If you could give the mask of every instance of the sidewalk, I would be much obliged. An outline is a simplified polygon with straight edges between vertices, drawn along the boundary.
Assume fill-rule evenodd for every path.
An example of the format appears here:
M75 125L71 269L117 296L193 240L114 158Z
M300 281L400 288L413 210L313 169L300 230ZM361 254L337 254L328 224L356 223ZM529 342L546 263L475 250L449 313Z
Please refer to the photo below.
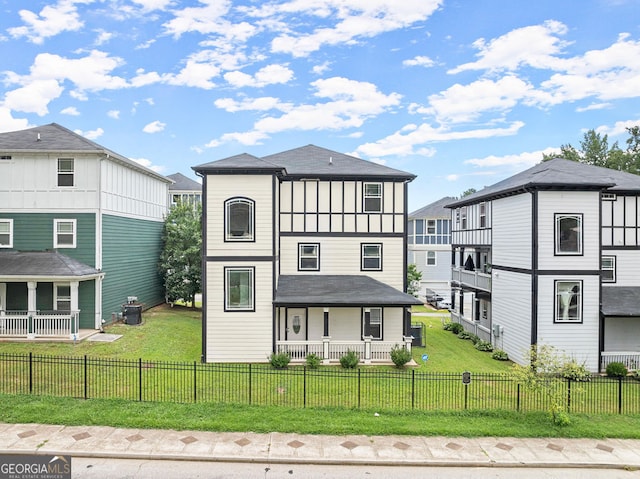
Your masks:
M35 454L70 455L74 457L91 457L275 463L356 464L415 466L542 467L640 468L640 440L594 439L447 438L443 437L387 436L338 436L273 433L268 434L137 429L128 429L99 426L70 426L0 423L0 454Z

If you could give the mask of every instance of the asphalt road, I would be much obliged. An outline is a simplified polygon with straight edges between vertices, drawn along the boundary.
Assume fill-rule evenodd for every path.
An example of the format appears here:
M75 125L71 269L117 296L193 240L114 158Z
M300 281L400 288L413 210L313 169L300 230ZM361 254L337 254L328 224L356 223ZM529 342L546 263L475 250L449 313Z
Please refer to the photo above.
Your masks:
M240 463L180 461L86 458L72 458L72 478L77 479L273 479L409 479L417 478L438 479L457 479L461 478L482 479L640 479L640 471L628 471L617 469L567 468L540 468L466 467L414 467L392 466L340 466L330 465Z

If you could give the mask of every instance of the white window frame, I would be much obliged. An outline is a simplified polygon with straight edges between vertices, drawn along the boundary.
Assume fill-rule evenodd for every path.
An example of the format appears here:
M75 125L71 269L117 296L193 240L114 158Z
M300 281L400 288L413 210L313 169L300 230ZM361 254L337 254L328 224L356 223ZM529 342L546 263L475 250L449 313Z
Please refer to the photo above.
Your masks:
M437 264L437 256L436 251L426 251L426 266L436 266ZM432 262L429 261L432 260Z
M602 257L602 266L601 270L602 274L601 277L603 283L616 283L616 256L604 255ZM605 278L604 271L611 271L611 278ZM607 265L604 263L609 263Z
M56 183L58 187L66 188L70 188L75 186L75 158L57 158L57 168ZM72 185L61 185L61 177L69 177L70 176ZM71 169L66 169L61 167L62 162L71 162Z
M479 224L480 228L486 228L486 204L487 203L483 202L479 204Z
M378 329L378 335L369 334L375 340L382 340L383 334L383 316L381 307L371 307L369 308L364 308L363 311L362 321L363 329L363 337L369 337L366 334L366 322L365 318L366 313L369 313L369 333L371 333L371 327L375 325Z
M468 225L468 221L467 217L468 213L467 209L469 209L465 206L460 209L461 227L462 230L466 230Z
M54 219L53 234L53 238L54 248L58 249L65 248L76 248L77 238L77 219ZM59 224L72 224L72 244L61 244L59 241ZM64 234L70 234L65 232Z
M361 271L382 271L382 243L361 243ZM370 259L373 258L378 258L378 267L365 267L365 259ZM365 255L366 250L373 247L377 248L378 253L375 255Z
M368 183L363 183L363 212L368 213L381 213L383 206L383 187L382 183L376 182L370 182ZM378 208L369 208L367 204L369 202L366 200L375 200L375 199L379 200ZM370 193L367 191L369 186L375 186L378 188L378 192Z
M426 220L426 230L425 234L428 235L435 235L437 231L437 223L435 219L430 219L432 220L427 219L429 220Z
M0 224L7 224L8 226L8 236L9 236L8 243L0 243L0 248L13 248L13 219L0 218ZM1 233L3 234L7 234L7 233Z
M71 305L72 301L71 296L71 283L54 283L54 294L53 309L56 311L71 311ZM63 288L61 287L69 288L69 295L67 296L60 294L59 288ZM69 304L68 309L60 308L60 302L65 302Z
M554 323L583 323L582 312L583 288L583 280L556 280L554 283L554 291L555 295L554 304ZM575 306L575 313L571 315L572 306ZM577 286L577 291L573 291Z
M237 198L231 198L225 201L224 211L225 217L225 242L251 242L255 241L255 202L247 198L235 197ZM237 235L231 234L232 230L231 223L231 207L238 204L246 204L249 210L248 227L248 231L243 235Z
M556 213L554 216L555 228L554 226L555 236L555 255L570 256L572 255L579 256L583 254L583 214L561 213ZM576 248L572 250L565 250L561 248L563 242L567 239L562 237L568 233L562 231L562 224L564 220L576 220L578 226L576 228L579 230L574 232L576 243Z
M224 267L224 292L225 310L226 312L239 311L255 311L255 267ZM248 273L248 285L249 289L248 294L248 304L234 304L231 300L230 295L231 273Z
M298 243L298 271L320 271L320 243ZM315 265L312 267L307 267L303 266L303 260L311 260L311 259L315 260ZM313 253L309 254L305 252L305 248L309 248L313 247L314 249Z

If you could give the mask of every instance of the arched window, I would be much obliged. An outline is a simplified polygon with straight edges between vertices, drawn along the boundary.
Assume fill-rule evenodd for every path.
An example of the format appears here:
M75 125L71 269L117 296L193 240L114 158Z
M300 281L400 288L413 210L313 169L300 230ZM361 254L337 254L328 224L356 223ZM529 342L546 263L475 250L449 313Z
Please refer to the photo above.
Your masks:
M254 241L254 201L244 198L233 198L225 201L225 241Z

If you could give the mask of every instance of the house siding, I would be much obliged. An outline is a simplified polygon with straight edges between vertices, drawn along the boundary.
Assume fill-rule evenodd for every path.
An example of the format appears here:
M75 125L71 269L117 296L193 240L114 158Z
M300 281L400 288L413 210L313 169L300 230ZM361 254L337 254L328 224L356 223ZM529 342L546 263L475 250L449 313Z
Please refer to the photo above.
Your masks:
M608 282L602 284L605 286L638 286L638 274L640 270L640 256L637 250L603 249L602 254L604 256L614 256L616 259L616 267L615 282Z
M606 331L604 343L604 351L640 351L640 336L636 334L637 330L638 318L609 317L605 319L605 329Z
M531 269L532 265L531 257L532 245L532 198L530 194L523 194L507 198L492 201L492 234L493 238L492 249L492 264L498 266L507 266L513 268Z

